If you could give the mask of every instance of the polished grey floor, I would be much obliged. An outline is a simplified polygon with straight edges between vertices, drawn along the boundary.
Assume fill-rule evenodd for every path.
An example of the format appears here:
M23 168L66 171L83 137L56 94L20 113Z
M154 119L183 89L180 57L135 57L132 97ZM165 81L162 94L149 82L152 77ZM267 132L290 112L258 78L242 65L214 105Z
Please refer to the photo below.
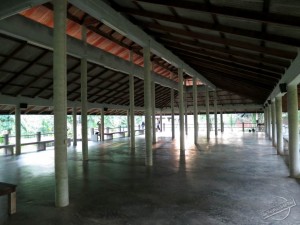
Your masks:
M134 154L129 147L127 137L99 143L90 143L89 150L90 161L83 165L80 147L76 149L72 147L68 149L69 165L70 206L63 208L54 208L54 173L53 166L54 150L48 150L43 152L23 154L19 156L0 156L0 181L18 184L17 201L17 214L10 217L6 215L6 197L0 197L0 224L41 225L94 225L98 224L159 225L181 225L212 224L225 225L236 224L240 225L267 224L286 224L293 225L300 224L300 182L288 177L289 173L285 157L278 156L270 141L263 134L253 133L226 133L216 138L212 137L208 143L205 139L199 139L199 145L195 147L192 139L187 138L186 151L182 152L178 150L178 143L168 138L159 137L154 150L154 165L151 169L144 166L144 137L137 137L137 146ZM294 205L285 206L284 202L294 202Z

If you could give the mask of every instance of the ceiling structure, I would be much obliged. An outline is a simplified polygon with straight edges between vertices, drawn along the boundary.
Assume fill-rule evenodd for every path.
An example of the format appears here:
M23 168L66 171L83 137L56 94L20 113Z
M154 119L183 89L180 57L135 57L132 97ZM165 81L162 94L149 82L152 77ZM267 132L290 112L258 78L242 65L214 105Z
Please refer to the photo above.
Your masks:
M218 87L235 92L253 99L258 102L264 102L297 54L297 49L300 45L300 1L249 0L239 1L231 0L227 1L209 0L198 1L146 0L126 1L120 0L111 0L110 3L113 8L127 15L132 22L138 25L194 68L200 71L204 76Z
M278 83L297 55L297 49L300 45L300 2L295 0L245 0L241 1L233 0L191 0L187 1L179 0L111 0L106 2L115 10L139 27L192 68L217 87L217 97L218 105L257 105L262 105ZM52 50L7 34L2 31L0 37L0 94L15 97L21 96L51 100L53 95L52 86ZM143 47L129 39L125 33L104 23L73 5L69 2L68 11L67 34L77 40L81 40L81 26L84 25L88 28L87 41L90 46L112 54L125 61L129 61L129 55L132 50L134 64L139 67L143 67ZM89 61L88 68L88 101L92 103L125 106L129 106L129 78L128 74ZM53 25L53 4L49 2L25 10L11 17L22 17L52 29ZM68 101L80 101L80 58L69 55L67 68L68 88ZM178 83L177 68L162 57L152 53L151 57L153 73L172 83ZM170 108L170 87L156 83L156 109ZM144 103L143 98L143 82L142 77L135 77L135 106L142 108ZM35 114L47 114L52 113L52 108L47 106L30 106L22 113ZM0 113L13 113L15 107L4 105L0 107ZM127 114L125 109L108 109L107 114ZM188 108L193 105L192 93L187 90L186 100ZM199 91L198 98L198 106L204 106L204 92ZM186 85L192 85L190 74L185 74ZM96 108L89 108L89 114L97 114L101 111ZM246 108L237 108L237 112L245 112ZM198 80L198 85L202 86L202 82Z

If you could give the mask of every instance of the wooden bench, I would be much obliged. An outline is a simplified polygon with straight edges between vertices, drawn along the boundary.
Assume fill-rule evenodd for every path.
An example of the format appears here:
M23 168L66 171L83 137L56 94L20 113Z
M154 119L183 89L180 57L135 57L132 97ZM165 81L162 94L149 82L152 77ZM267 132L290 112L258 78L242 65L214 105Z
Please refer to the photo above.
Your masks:
M16 189L17 185L11 184L0 182L0 196L8 195L8 214L10 215L16 213Z
M21 143L21 146L32 145L37 145L37 151L42 151L46 150L46 145L49 143L54 143L54 140L47 140L43 141L38 141L25 143ZM14 150L15 144L10 144L8 145L1 145L0 148L5 148L5 152L7 155L7 151L10 151L12 155L13 153L14 155ZM67 146L69 147L71 144L71 140L69 137L68 140Z
M118 131L118 132L104 133L105 136L110 137L107 139L113 139L113 135L115 134L119 134L119 136L124 137L125 137L125 133L127 132L123 131Z
M21 143L21 146L33 145L37 145L37 151L41 151L46 150L46 144L49 143L54 142L53 140L49 140L47 141L31 142L25 143ZM4 145L0 146L0 148L5 148L5 153L7 154L8 150L11 154L14 154L14 150L15 144L11 144L7 145Z

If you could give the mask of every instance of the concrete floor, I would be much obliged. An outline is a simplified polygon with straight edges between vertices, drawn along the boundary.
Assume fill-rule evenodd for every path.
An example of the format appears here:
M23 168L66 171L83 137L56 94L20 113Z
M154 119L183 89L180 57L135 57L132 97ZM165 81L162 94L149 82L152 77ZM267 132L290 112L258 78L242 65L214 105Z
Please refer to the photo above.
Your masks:
M199 139L200 145L195 148L192 139L187 141L187 150L183 152L178 151L178 143L172 141L168 138L160 137L154 152L154 165L152 169L147 169L144 165L144 141L143 137L137 137L137 144L136 153L132 154L128 146L128 139L124 138L107 141L102 144L90 143L90 161L83 165L81 152L80 148L75 149L71 147L69 151L69 166L70 206L63 208L54 208L54 188L53 151L49 150L43 152L24 154L20 156L0 156L0 173L1 181L14 183L18 184L17 195L17 214L9 217L6 214L6 197L0 197L0 224L45 225L94 225L98 224L157 225L177 225L214 224L223 225L236 224L240 225L267 224L286 224L293 225L300 224L300 182L288 177L289 172L284 158L276 155L275 149L271 147L271 142L265 138L264 134L250 133L221 134L216 140L213 136L208 144L205 139ZM295 200L296 206L271 215L269 210L286 201ZM265 215L270 216L264 220Z

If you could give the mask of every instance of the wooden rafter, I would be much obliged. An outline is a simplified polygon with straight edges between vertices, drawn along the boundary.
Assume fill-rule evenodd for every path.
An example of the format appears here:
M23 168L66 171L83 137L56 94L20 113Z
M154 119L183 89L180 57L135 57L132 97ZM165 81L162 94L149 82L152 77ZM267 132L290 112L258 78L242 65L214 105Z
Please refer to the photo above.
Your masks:
M266 23L284 26L293 26L300 27L300 17L288 15L284 15L272 13L267 13L244 9L240 9L231 7L223 6L210 5L199 3L187 1L179 0L173 1L175 0L134 0L140 2L145 2L153 4L157 4L171 7L175 7L180 8L203 12L206 13L210 13L214 15L219 15L231 17L240 19Z
M128 8L120 8L120 11L123 13L145 17L152 18L159 20L171 22L175 23L188 25L204 29L220 32L237 35L255 39L264 40L276 43L294 46L297 42L299 45L299 40L279 35L269 34L262 35L262 33L258 31L249 30L245 29L222 25L217 25L193 19L183 18L176 17L160 13L153 12L147 11L142 11L134 9Z

